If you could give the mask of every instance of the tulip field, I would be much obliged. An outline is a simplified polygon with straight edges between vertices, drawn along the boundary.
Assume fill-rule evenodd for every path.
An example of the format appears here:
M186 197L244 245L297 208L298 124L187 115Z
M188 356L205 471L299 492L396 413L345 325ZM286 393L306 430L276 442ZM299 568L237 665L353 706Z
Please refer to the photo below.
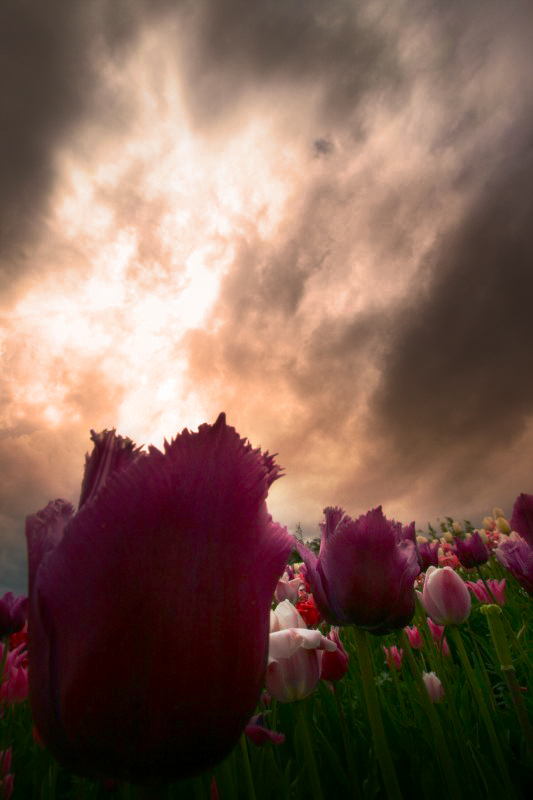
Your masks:
M0 597L0 800L127 800L155 798L193 800L401 800L405 798L508 800L530 797L533 776L533 495L519 494L509 521L498 508L478 528L449 519L424 533L387 519L379 507L353 520L340 508L326 507L320 538L308 544L271 521L264 508L268 486L278 476L273 458L251 447L220 419L145 455L113 432L93 433L94 450L87 458L79 510L58 499L27 520L29 595ZM143 545L148 536L167 537L163 559ZM106 594L109 578L115 576L114 593Z

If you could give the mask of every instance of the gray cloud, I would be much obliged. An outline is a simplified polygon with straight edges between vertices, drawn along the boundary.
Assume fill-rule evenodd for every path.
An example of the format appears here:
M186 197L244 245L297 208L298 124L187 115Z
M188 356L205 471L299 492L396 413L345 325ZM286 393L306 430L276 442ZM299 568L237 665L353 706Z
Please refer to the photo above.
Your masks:
M23 517L59 494L76 499L90 427L112 426L125 403L136 406L134 391L151 366L134 360L126 378L112 372L146 321L129 316L146 293L176 301L185 283L192 228L211 248L200 264L222 274L218 297L206 319L182 335L172 316L146 326L153 336L144 361L166 358L164 377L174 379L183 391L168 437L179 429L182 398L198 396L213 420L220 409L255 444L277 451L288 475L271 492L278 519L314 535L323 505L340 503L353 515L381 502L397 516L423 524L438 514L488 513L493 503L509 508L515 494L532 489L524 452L532 438L533 390L531 363L532 164L531 29L533 11L530 2L382 2L200 2L142 1L43 3L4 3L0 12L0 151L5 159L0 197L0 266L5 309L0 443L1 495L2 582L22 589ZM174 74L188 125L210 159L195 185L178 173L170 200L165 192L164 170L172 139L154 151L137 148L115 177L90 183L112 242L126 236L132 252L120 278L125 300L92 312L87 335L102 333L100 349L64 344L33 368L40 328L9 312L31 288L54 277L58 302L82 302L72 286L88 287L96 256L109 271L115 249L103 252L87 218L86 231L69 239L49 221L65 189L57 162L65 151L89 174L125 150L135 133L143 90L154 98L154 128L165 105L165 69ZM233 179L227 201L208 183L230 147L256 118L269 130L264 139L251 139L224 172ZM242 209L262 186L254 158L267 162L285 203L280 223L272 210L275 187L252 219ZM51 421L47 398L23 396L26 376L41 372L61 415ZM169 215L187 212L189 203L194 215L178 234L165 233ZM238 208L230 205L249 172L249 193ZM166 418L156 398L147 412L155 420ZM140 50L147 31L154 38L151 48ZM222 273L217 257L233 252ZM162 172L153 177L153 158L162 160ZM214 213L225 216L225 225L210 224ZM171 131L179 145L182 118ZM187 364L182 374L174 366L181 357ZM153 396L172 390L158 383Z

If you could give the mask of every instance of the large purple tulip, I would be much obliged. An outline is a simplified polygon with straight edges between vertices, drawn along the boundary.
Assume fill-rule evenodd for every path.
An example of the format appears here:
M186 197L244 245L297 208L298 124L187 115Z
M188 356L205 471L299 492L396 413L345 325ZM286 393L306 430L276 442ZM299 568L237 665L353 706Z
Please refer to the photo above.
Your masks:
M228 425L222 413L214 425L203 424L195 434L185 430L161 452L153 447L141 454L130 441L107 431L92 437L96 447L87 462L79 512L64 500L56 500L27 520L29 567L29 665L32 714L39 734L60 762L75 773L141 782L154 779L175 780L205 770L229 754L253 713L264 679L268 654L270 600L292 548L292 537L269 517L265 502L269 487L280 472L272 457L253 448Z
M325 619L336 626L352 624L376 634L383 634L403 627L411 621L415 608L414 579L420 572L415 546L411 540L410 529L386 519L380 506L355 520L345 515L342 509L329 507L324 510L325 522L321 524L322 539L318 558L310 549L298 542L297 548L307 567L315 601Z

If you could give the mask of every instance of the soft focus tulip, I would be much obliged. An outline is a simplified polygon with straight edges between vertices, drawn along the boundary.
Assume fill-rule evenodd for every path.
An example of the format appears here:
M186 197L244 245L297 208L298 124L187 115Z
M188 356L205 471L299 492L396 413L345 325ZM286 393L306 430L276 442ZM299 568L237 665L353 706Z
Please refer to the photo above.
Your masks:
M436 539L430 542L424 537L417 537L417 551L418 561L421 569L425 570L430 566L438 566L439 552L440 541Z
M340 639L338 627L334 626L329 631L327 638L336 644L337 648L335 651L325 651L322 657L321 672L320 679L327 681L338 681L347 673L349 666L349 656Z
M28 680L27 657L25 645L21 645L15 649L5 653L4 649L7 645L0 644L0 664L4 661L4 667L0 684L0 705L3 703L11 704L24 701L28 695Z
M284 743L285 739L285 735L281 733L272 730L264 726L262 713L253 716L245 728L245 734L253 743L255 745L259 747L268 742L278 745Z
M280 702L291 702L305 698L314 690L320 678L322 651L336 651L336 644L322 635L318 630L308 630L302 618L295 608L287 600L280 604L271 613L271 631L269 639L269 662L266 677L266 688L270 695Z
M270 518L264 500L279 471L272 456L254 449L228 425L222 413L214 425L203 424L195 434L185 430L161 452L153 447L141 454L130 441L107 431L92 437L96 447L87 462L78 513L64 500L56 500L27 520L29 568L29 656L32 717L40 735L60 763L77 774L138 782L179 779L205 770L225 757L237 742L257 703L267 664L271 597L291 551L293 538Z
M394 645L389 648L383 646L383 650L385 655L386 664L389 669L392 668L399 670L401 667L403 660L404 651L403 648L398 649L397 645Z
M481 603L488 604L496 603L501 606L504 606L506 601L505 594L506 578L500 581L494 580L487 580L486 584L480 579L476 582L466 581L466 585Z
M523 493L518 496L514 504L512 515L510 521L510 526L512 530L517 532L533 549L533 495Z
M401 526L397 523L387 520L379 507L354 520L344 514L342 509L329 507L325 509L325 522L321 524L322 540L318 557L303 544L297 543L297 548L307 567L315 601L324 618L331 624L340 625L352 624L376 634L386 633L405 626L411 619L415 610L414 580L420 570L417 559L415 546L411 538L400 535Z
M480 535L479 531L475 531L470 535L463 539L456 537L453 552L458 558L461 564L466 568L472 568L486 563L490 554L487 546Z
M419 630L417 626L406 626L404 630L408 637L409 643L411 648L419 650L423 648L424 644Z
M27 612L28 600L27 596L23 595L15 597L12 592L7 592L0 600L0 638L16 633L22 630L27 619Z
M533 596L533 548L529 546L528 542L514 531L513 531L510 536L503 538L498 547L494 552L499 562L518 580L521 585L529 594Z
M450 656L450 651L446 637L444 635L445 627L436 623L428 616L426 620L434 642L439 648L443 656Z
M287 569L278 581L274 594L275 602L280 603L287 599L292 603L296 602L298 598L298 589L301 583L301 578L298 576L290 578Z
M433 621L441 625L460 624L468 618L471 608L471 598L467 586L458 574L450 567L437 568L429 567L427 571L422 594L418 593L426 611Z
M444 689L442 684L435 672L423 672L422 677L432 703L440 702L444 697Z

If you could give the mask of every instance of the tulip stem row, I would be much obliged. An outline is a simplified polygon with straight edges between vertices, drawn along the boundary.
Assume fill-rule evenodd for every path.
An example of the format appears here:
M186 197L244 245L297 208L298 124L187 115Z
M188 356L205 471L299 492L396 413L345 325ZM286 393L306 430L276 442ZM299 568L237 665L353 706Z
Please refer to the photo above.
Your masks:
M516 797L506 762L502 753L494 726L480 688L466 652L459 629L455 626L450 626L449 632L456 646L460 661L467 676L473 694L486 727L500 773L505 783L507 794L507 798L511 799Z
M393 800L402 800L402 797L386 737L380 710L368 645L367 634L364 630L353 627L356 645L356 652L359 664L365 699L375 750L380 767L388 799Z

